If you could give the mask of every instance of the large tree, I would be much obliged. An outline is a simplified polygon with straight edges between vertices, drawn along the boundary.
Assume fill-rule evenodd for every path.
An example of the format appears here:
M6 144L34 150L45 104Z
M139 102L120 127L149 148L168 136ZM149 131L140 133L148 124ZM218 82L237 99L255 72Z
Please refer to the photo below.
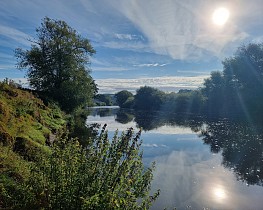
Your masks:
M123 90L115 94L116 100L119 106L125 108L131 108L131 107L133 103L134 97L132 93L126 90Z
M232 94L227 98L236 98L236 102L246 115L251 115L259 117L262 117L263 103L263 47L263 43L252 43L247 45L246 45L239 48L233 57L231 57L223 61L224 69L223 73L225 78L227 87L226 95ZM234 93L236 96L232 97Z
M44 93L53 100L58 102L63 109L67 111L72 111L77 107L89 103L96 93L97 89L93 79L90 75L90 71L87 67L90 61L90 56L94 54L95 51L87 38L81 37L73 28L69 27L65 21L55 20L45 17L40 27L36 29L37 35L36 40L32 40L31 49L28 50L16 49L16 56L18 60L18 68L20 69L27 68L27 74L30 86L36 90Z
M135 98L134 101L134 108L138 110L143 110L154 111L159 110L164 101L165 95L165 93L164 92L152 87L146 86L142 87L140 87L136 92Z

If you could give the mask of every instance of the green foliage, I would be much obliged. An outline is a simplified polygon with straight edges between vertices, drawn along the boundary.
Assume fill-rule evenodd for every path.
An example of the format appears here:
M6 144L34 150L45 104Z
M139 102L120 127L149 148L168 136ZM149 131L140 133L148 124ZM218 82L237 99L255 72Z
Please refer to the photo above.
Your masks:
M204 87L202 90L202 92L207 99L206 104L206 112L209 114L216 116L220 116L222 113L224 107L222 104L224 103L225 99L225 92L224 94L225 88L225 80L222 73L217 71L216 72L212 72L210 78L206 79L204 83Z
M126 90L122 90L124 91L121 91L115 94L116 98L116 100L119 106L123 108L130 108L134 105L133 104L134 97L132 93Z
M62 113L58 107L54 105L50 105L49 107L45 106L43 102L28 91L22 90L15 87L11 84L4 82L0 82L0 141L5 145L14 146L15 143L18 137L29 141L36 142L40 145L45 145L47 140L48 142L49 136L52 132L56 132L64 127L66 122Z
M128 97L126 101L122 104L122 108L132 108L134 105L134 96L130 96L132 97Z
M23 184L29 178L30 172L29 168L32 163L29 161L36 161L44 158L50 155L50 149L45 143L49 141L49 137L53 132L55 133L64 128L65 124L64 116L63 115L59 108L53 105L49 107L45 106L41 100L37 98L28 90L22 90L12 81L6 80L0 83L0 209L4 208L13 209L23 209L21 202L30 199L31 194L29 189ZM31 207L28 209L35 209L37 208Z
M219 72L212 72L211 77L205 81L202 91L204 95L207 99L206 108L208 114L212 114L214 116L229 116L227 117L235 116L244 117L252 119L262 117L263 101L263 97L262 93L263 89L263 43L259 44L248 44L247 46L243 46L239 48L234 56L226 59L223 62L224 68L223 73Z
M246 116L250 115L252 117L262 117L263 97L262 93L263 89L263 43L258 44L248 44L247 46L243 46L239 48L234 56L225 60L223 63L224 67L224 76L226 80L227 96L235 106L231 109L241 110Z
M261 87L262 89L263 71L263 43L257 44L253 44L251 43L246 46L242 46L239 48L234 56L227 59L223 62L224 68L224 75L230 79L234 79L238 84L244 88L251 88L255 89Z
M30 170L29 169L30 163L26 161L20 156L12 151L12 148L8 147L4 147L4 146L0 144L0 161L1 165L0 170L0 208L6 208L13 209L14 206L19 205L19 203L27 197L28 193L26 189L22 183L29 178L30 174Z
M144 86L137 90L134 100L134 108L138 110L149 110L147 111L159 110L164 101L165 93L162 91L158 90L158 89L147 86Z
M114 95L112 94L97 94L95 98L95 100L97 100L96 104L102 106L109 106L116 105L115 102Z
M30 85L36 90L42 92L46 96L55 101L57 101L63 110L70 112L79 106L86 105L91 102L97 90L97 88L93 80L85 66L89 63L89 56L95 53L95 52L88 39L82 37L64 21L53 20L46 17L41 24L41 27L36 30L37 34L37 40L33 42L30 50L16 49L16 56L18 60L18 68L28 68L27 74Z
M38 208L49 209L145 209L149 209L152 203L158 196L159 192L150 197L149 193L152 177L152 172L154 168L154 163L150 168L145 168L142 162L142 154L140 150L141 141L139 140L140 132L135 136L131 128L125 133L118 137L116 132L111 142L110 141L104 126L100 135L90 141L89 145L84 148L80 146L76 140L63 140L59 141L53 146L50 158L44 160L40 163L36 164L32 171L29 181L27 182L27 186L34 195L34 199L24 202L24 207L31 206L34 201L38 199Z

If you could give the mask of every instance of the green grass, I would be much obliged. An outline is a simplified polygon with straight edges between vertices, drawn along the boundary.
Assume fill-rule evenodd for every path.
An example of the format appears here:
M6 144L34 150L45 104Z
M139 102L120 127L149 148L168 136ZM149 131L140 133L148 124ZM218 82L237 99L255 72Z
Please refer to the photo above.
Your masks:
M51 153L50 147L46 145L51 133L56 134L65 127L66 121L64 115L57 106L53 105L47 106L38 98L28 91L19 89L13 84L8 84L8 82L0 82L0 209L12 209L13 206L17 206L20 201L18 200L25 200L25 197L29 196L28 198L30 201L28 190L23 184L25 181L29 179L30 168L34 161L44 158Z
M52 131L54 133L59 130L63 128L66 122L63 114L58 107L53 105L52 107L45 106L43 102L38 98L28 91L18 89L12 85L9 85L1 81L0 86L0 134L2 134L2 140L0 137L0 142L2 141L6 145L14 146L14 142L17 137L22 137L29 140L35 141L41 145L45 145L46 140L48 140L49 135Z

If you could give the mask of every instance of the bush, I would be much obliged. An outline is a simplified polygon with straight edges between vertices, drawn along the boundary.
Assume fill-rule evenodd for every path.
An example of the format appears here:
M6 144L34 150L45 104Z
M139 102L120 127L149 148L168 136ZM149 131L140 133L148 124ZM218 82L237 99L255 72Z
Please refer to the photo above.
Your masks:
M104 126L99 136L90 141L89 145L84 148L79 145L78 141L74 140L62 140L56 143L52 149L52 155L46 160L42 161L35 166L32 170L31 178L27 184L35 196L34 200L38 200L39 208L50 209L145 209L149 209L152 203L158 196L160 192L156 192L152 197L149 194L151 183L153 177L152 172L154 168L154 162L150 168L145 168L142 162L142 154L140 150L141 141L139 140L140 136L140 132L135 136L132 128L129 129L118 138L117 131L110 142ZM24 205L32 206L33 201L28 200Z

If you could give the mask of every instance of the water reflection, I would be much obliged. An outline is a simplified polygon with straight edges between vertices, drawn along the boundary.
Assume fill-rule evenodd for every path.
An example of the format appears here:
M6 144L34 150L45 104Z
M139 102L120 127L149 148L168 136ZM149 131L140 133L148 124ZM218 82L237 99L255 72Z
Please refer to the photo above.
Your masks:
M153 182L154 190L161 188L161 197L154 205L153 209L159 209L176 207L180 209L261 209L262 204L263 184L263 126L257 125L252 126L245 122L229 122L227 119L215 121L195 116L187 115L169 115L161 113L142 113L129 110L115 109L109 115L98 118L98 116L102 116L100 111L94 111L92 115L87 119L91 122L102 123L107 122L109 125L108 130L113 131L117 128L124 130L130 127L134 127L141 128L145 131L142 136L143 140L144 160L146 164L155 160L157 163L157 169L154 176L155 178ZM255 185L249 188L245 185ZM235 181L240 179L242 182Z
M248 126L245 122L231 122L224 120L225 121L212 122L208 122L206 128L201 130L201 136L205 144L210 145L211 151L215 153L221 152L223 159L222 163L225 167L229 168L235 172L238 179L244 181L250 185L256 184L262 186L263 182L263 131L263 127L256 125L252 126Z
M122 110L117 113L118 122L123 122L127 123L133 120L136 122L137 127L141 127L146 131L153 130L165 125L186 127L191 128L192 131L198 133L204 143L210 146L211 152L216 153L221 152L223 159L222 164L236 173L237 179L245 182L250 185L256 184L261 186L263 182L263 127L259 125L250 125L246 122L230 122L226 120L214 121L195 116L187 115L169 115L161 113L156 113L126 112ZM125 119L121 119L122 115Z

